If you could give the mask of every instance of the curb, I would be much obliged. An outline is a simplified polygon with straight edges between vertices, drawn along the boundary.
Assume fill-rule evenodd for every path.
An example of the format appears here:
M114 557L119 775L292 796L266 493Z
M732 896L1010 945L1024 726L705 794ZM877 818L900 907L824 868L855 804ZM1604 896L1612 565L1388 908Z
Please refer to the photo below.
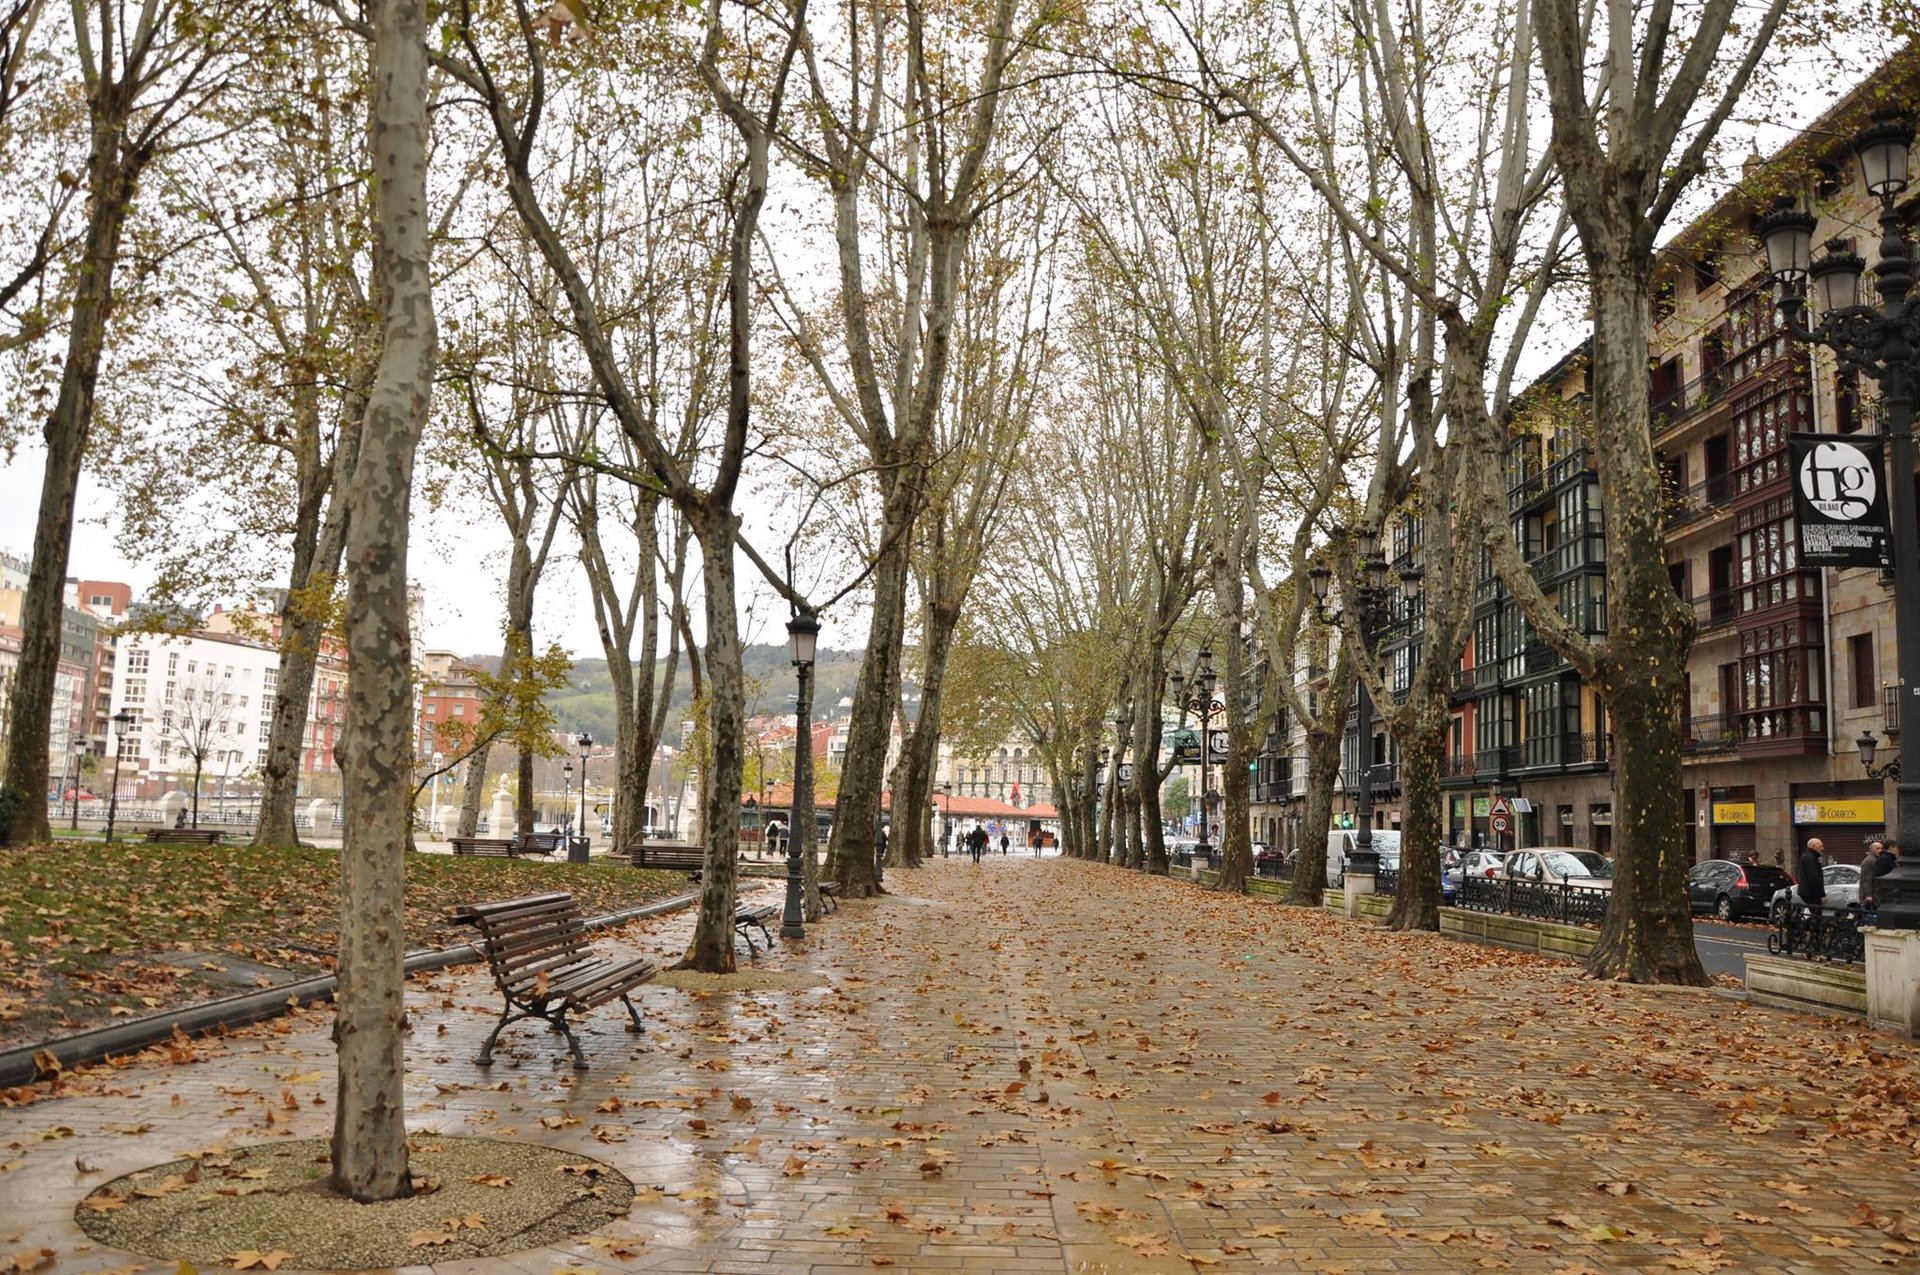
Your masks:
M294 1003L304 1004L331 999L338 987L337 975L327 974L196 1004L142 1018L123 1021L35 1045L27 1045L0 1052L0 1087L31 1084L41 1072L35 1056L51 1052L65 1070L135 1052L173 1037L176 1030L188 1035L203 1035L222 1029L263 1021L287 1012ZM483 959L477 948L464 944L441 949L428 949L408 954L403 964L406 976L476 963ZM591 931L676 911L697 903L699 893L693 892L588 920L583 923Z

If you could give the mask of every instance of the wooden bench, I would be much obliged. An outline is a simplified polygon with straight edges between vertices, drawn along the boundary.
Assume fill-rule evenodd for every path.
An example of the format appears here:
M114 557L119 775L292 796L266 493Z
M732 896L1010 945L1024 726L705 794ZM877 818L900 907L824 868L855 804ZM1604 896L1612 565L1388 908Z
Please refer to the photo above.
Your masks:
M148 842L159 844L193 844L210 846L220 844L222 835L218 830L208 829L166 828L152 828L147 831L146 837Z
M512 857L516 854L515 843L510 839L454 836L449 839L454 855L472 855L498 857Z
M841 891L841 883L836 881L826 881L818 883L818 889L825 911L837 911L837 899Z
M563 851L565 847L564 834L557 832L533 832L514 838L513 842L515 853L549 855Z
M589 945L579 907L571 894L555 892L496 902L468 905L453 910L452 921L476 927L495 983L507 1002L500 1021L492 1029L474 1063L490 1066L494 1044L504 1027L522 1019L540 1017L565 1036L577 1070L589 1069L579 1041L567 1022L567 1013L587 1010L617 998L628 1008L632 1031L644 1030L639 1014L627 993L656 976L656 964L648 958L610 959L595 956Z
M673 846L643 843L623 852L634 868L686 871L691 880L701 880L706 862L705 847Z
M750 953L757 954L757 949L750 930L757 927L771 950L772 944L771 936L766 927L766 922L779 914L779 910L775 905L739 903L736 907L733 925L736 932L748 941Z

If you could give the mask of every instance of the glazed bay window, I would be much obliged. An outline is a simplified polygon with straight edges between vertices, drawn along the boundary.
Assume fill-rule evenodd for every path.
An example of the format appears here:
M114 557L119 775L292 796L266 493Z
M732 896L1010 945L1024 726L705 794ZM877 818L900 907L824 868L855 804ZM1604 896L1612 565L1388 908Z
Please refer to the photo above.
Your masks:
M1597 574L1582 573L1570 577L1560 586L1556 601L1559 614L1586 636L1604 635L1607 630L1607 617L1605 577Z
M1826 731L1822 677L1824 659L1820 623L1816 620L1790 620L1741 633L1739 726L1741 743L1749 745L1771 740L1824 739Z
M1812 428L1812 400L1809 379L1804 367L1798 367L1790 374L1771 381L1741 397L1735 405L1733 420L1733 463L1736 492L1744 493L1785 478L1787 434Z
M1801 570L1797 558L1797 541L1790 497L1784 495L1742 512L1736 522L1735 565L1739 612L1743 615L1790 603L1818 599L1818 576Z

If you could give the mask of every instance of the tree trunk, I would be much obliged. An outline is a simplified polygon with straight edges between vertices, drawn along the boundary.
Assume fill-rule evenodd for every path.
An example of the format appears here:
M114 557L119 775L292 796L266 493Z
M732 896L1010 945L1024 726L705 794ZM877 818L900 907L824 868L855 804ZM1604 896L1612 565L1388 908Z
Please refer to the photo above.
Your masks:
M908 532L918 511L917 484L905 473L891 476L881 529L883 548L873 576L873 609L867 644L853 698L848 729L848 746L842 768L828 855L828 874L841 882L845 897L866 897L878 891L874 870L881 792L898 690L910 556Z
M190 826L194 829L198 829L198 816L203 770L204 754L196 754L194 758L194 774L191 801L191 818Z
M901 771L895 787L894 809L927 813L908 821L894 819L895 837L890 846L889 865L915 868L932 853L931 811L941 725L945 675L952 650L952 642L960 617L959 607L936 605L926 607L921 709L903 749Z
M1429 670L1423 666L1411 694L1420 702L1407 705L1406 724L1399 740L1403 806L1402 851L1398 890L1386 922L1394 930L1439 930L1440 860L1443 819L1442 795L1439 780L1448 722L1445 685L1429 686Z
M1687 864L1680 835L1684 814L1679 727L1686 661L1693 634L1692 612L1677 599L1668 575L1664 550L1665 497L1648 427L1647 335L1651 319L1646 267L1630 264L1596 269L1591 286L1595 317L1594 419L1603 424L1592 432L1607 521L1607 596L1613 621L1602 658L1600 688L1617 725L1615 763L1616 873L1605 926L1586 968L1595 977L1695 985L1708 982L1696 949L1686 886Z
M1254 868L1251 845L1249 759L1254 752L1249 736L1246 651L1233 622L1222 648L1224 717L1228 738L1228 754L1221 779L1223 813L1220 830L1221 871L1217 886L1222 891L1245 893ZM1217 608L1223 616L1238 617L1242 609L1244 585L1237 558L1222 554L1214 559L1214 586ZM1207 818L1203 792L1203 820ZM1209 741L1202 740L1203 749L1209 748Z
M372 7L374 92L371 132L377 270L385 302L381 356L362 427L364 448L349 487L347 646L354 674L349 684L343 753L347 808L341 855L342 895L336 1025L338 1084L331 1155L333 1189L360 1202L401 1198L411 1193L404 1111L405 871L413 728L407 561L413 461L429 408L436 349L427 209L426 11L422 0L378 0Z
M1338 659L1330 686L1339 687L1340 702L1322 715L1323 724L1329 718L1333 725L1308 725L1307 736L1308 785L1304 819L1300 832L1289 902L1297 905L1317 908L1324 905L1324 893L1327 887L1326 845L1331 826L1332 793L1339 771L1345 712L1345 694L1350 682L1350 664L1344 656Z
M125 223L142 159L122 157L125 123L119 103L129 90L123 85L105 85L94 97L114 103L105 118L94 119L88 166L88 226L69 318L69 336L58 395L42 432L47 452L37 516L33 558L21 612L21 648L12 686L5 786L18 799L6 832L7 845L39 844L51 839L45 794L49 790L52 713L58 669L67 571L79 483L92 423L96 381L114 301L113 282Z
M472 837L476 835L481 804L485 798L485 782L492 743L489 739L473 753L467 763L457 828L457 836ZM499 830L494 829L492 835L499 835Z
M707 761L702 774L702 804L706 857L696 929L681 966L710 974L731 972L735 966L733 916L735 906L745 721L744 675L735 607L734 546L739 520L730 508L689 510L701 548L704 578L707 668Z

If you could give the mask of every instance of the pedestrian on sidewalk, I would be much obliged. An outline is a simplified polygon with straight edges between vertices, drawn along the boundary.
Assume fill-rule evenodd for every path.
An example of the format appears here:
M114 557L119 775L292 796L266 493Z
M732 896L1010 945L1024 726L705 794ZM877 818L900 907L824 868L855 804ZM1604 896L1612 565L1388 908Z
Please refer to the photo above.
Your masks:
M1799 880L1797 884L1797 891L1803 903L1810 907L1818 908L1825 897L1823 864L1824 844L1819 837L1809 838L1798 862Z
M1008 854L1009 850L1010 840L1008 834L1003 831L1000 840L1000 851L1003 856Z
M1875 884L1879 869L1879 857L1884 847L1882 841L1876 840L1869 843L1866 853L1861 862L1858 890L1858 903L1862 914L1871 912L1875 905Z

